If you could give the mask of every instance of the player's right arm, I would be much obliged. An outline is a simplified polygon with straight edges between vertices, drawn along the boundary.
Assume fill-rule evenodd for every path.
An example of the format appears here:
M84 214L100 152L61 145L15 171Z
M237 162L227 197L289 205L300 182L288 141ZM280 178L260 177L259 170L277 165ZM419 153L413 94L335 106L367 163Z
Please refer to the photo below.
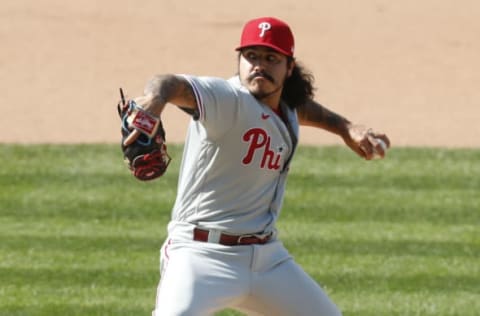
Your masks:
M149 113L159 117L163 111L167 103L170 103L178 106L188 113L195 115L198 111L198 107L195 95L192 86L185 77L172 74L166 74L164 75L155 75L146 85L144 91L144 95L134 99L136 103ZM124 146L127 146L133 142L138 138L140 132L135 128L124 141Z
M185 77L171 74L165 75L156 75L148 82L144 90L144 103L139 104L147 111L155 115L159 116L167 103L174 104L182 108L197 111L197 104L194 92L192 86Z

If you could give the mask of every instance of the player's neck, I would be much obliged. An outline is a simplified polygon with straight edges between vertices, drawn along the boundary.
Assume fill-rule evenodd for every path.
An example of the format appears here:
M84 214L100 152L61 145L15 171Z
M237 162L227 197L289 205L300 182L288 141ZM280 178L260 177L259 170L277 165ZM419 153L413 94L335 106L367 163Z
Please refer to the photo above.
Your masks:
M272 108L273 112L275 112L279 117L283 119L283 117L282 110L280 106L279 105L276 109Z
M262 98L259 99L259 101L268 106L274 111L276 111L280 108L281 93L274 93L276 94L271 94Z
M262 103L268 106L272 109L274 110L278 108L280 103L282 93L283 89L283 86L278 86L271 89L273 90L267 91L262 91L254 92L250 91L257 100Z

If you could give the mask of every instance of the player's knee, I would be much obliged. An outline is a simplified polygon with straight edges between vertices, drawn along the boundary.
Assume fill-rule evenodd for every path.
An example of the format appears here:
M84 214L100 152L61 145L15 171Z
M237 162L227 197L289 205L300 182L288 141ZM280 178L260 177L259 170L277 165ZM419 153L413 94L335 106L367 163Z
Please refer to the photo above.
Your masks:
M190 308L180 308L174 307L176 308L170 309L160 308L156 309L152 312L152 316L203 316L208 314L202 312L198 310L192 311L192 309Z
M332 303L331 310L328 315L335 316L342 316L342 312L340 310L336 305Z

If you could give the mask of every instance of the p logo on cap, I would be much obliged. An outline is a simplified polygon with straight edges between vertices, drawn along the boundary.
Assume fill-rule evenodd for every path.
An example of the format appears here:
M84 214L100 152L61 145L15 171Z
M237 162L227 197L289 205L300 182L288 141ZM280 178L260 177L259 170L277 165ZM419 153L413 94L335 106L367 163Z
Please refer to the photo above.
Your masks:
M267 22L261 22L258 26L259 29L261 29L261 33L259 35L260 37L264 37L266 31L271 29L271 24Z
M240 50L247 47L256 46L264 46L269 47L287 56L293 57L294 51L294 39L293 34L289 26L284 22L278 19L271 17L263 17L248 21L245 25L242 32L240 44L235 50Z

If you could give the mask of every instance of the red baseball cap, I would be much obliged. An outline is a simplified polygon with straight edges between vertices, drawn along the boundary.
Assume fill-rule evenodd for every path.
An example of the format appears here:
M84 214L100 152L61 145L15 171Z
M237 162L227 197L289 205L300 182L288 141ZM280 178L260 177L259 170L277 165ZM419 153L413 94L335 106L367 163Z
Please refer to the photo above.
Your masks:
M294 51L294 39L293 34L289 26L284 22L278 19L271 17L261 17L248 21L245 25L242 32L240 46L235 49L240 50L246 47L255 46L264 46L269 47L287 56L293 57Z

